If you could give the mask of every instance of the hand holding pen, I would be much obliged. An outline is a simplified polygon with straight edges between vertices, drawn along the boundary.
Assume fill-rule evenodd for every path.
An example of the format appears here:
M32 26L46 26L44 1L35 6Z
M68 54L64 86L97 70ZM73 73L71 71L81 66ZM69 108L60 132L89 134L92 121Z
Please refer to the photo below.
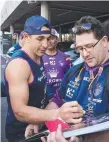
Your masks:
M83 108L79 105L77 101L70 101L72 102L67 102L62 105L58 110L58 117L59 117L65 121L65 122L75 124L80 123L82 120L82 118L85 112L84 112Z

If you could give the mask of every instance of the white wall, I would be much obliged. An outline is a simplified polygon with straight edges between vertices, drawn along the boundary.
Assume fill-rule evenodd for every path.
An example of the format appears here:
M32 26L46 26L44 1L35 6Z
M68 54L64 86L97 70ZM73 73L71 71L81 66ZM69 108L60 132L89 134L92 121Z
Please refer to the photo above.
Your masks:
M23 0L14 1L16 0L13 1L13 0L9 1L6 1L1 11L1 25L10 15L17 7Z

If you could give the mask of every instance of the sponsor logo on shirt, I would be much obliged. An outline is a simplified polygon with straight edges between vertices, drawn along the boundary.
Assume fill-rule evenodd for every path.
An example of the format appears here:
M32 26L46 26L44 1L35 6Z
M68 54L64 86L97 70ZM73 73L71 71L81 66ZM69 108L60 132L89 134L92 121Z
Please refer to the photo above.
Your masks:
M48 58L51 60L55 60L55 58L53 57Z
M72 98L73 97L73 93L75 91L71 88L68 88L66 94L67 97Z
M43 74L39 77L38 78L39 83L40 82L44 79L46 78L46 74L45 71L41 73Z
M40 68L41 72L44 68L42 67Z
M53 70L49 70L48 74L49 74L51 78L55 78L54 77L56 78L58 75L59 71L56 69L51 69Z
M82 79L88 82L90 82L90 77L85 77Z
M59 79L55 78L57 79L49 79L48 78L47 83L52 83L61 82L62 80L63 79Z
M62 66L64 66L64 64L60 59L59 64Z
M50 65L55 65L56 64L55 61L50 61Z
M102 85L99 83L96 85L95 93L94 91L94 96L98 96L99 95L102 93L103 89Z
M48 65L48 62L45 62L44 65Z

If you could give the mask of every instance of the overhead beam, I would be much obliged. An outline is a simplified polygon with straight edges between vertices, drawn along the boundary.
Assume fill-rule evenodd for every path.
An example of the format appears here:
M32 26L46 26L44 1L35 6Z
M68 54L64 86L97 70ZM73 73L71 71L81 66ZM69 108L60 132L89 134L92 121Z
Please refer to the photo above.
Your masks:
M52 5L57 5L57 7L58 8L63 8L67 10L77 10L78 8L80 12L80 10L83 11L87 11L85 12L89 11L94 12L103 13L103 11L101 10L96 10L92 8L87 7L89 8L81 6L69 5L61 4L57 3L53 3ZM55 7L56 7L56 6L53 6ZM73 8L74 9L72 9L72 8Z

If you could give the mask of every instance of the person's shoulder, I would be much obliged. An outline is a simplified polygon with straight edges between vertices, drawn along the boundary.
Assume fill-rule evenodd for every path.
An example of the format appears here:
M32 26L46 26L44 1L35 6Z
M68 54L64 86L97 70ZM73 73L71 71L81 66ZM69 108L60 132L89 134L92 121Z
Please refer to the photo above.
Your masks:
M17 44L15 44L11 47L10 47L8 51L13 51L11 50L17 49L15 48L19 45Z
M84 67L85 63L83 62L76 64L71 67L75 68Z
M13 52L15 49L15 48L13 45L12 48L11 46L7 52L8 55L9 52Z
M67 55L63 52L59 50L57 50L58 54L62 56L66 56Z
M79 64L77 64L72 66L69 71L78 70L83 67L84 67L84 62L83 62Z
M17 72L18 71L22 73L23 71L26 72L30 70L30 69L29 65L27 61L21 58L15 58L11 60L10 61L7 65L6 70L11 70L9 71L15 72L16 71Z
M65 53L62 52L58 50L58 54L65 59L70 59L70 56L65 54Z
M73 63L74 67L76 65L78 65L84 62L84 60L80 55L80 57L76 59Z
M21 49L21 45L20 47L19 43L17 43L14 45L15 49L19 50L17 49Z
M20 65L28 64L28 61L24 60L22 57L18 57L16 58L12 58L9 63L9 64L13 64Z
M23 80L27 80L29 77L31 73L31 70L29 65L27 61L24 60L19 58L16 58L10 61L5 69L5 75L7 80L13 80L13 81L17 79L17 80L21 80L19 79Z
M8 55L11 57L19 48L20 50L20 48L19 44L16 44L10 48L9 49L7 52L7 56Z
M8 81L23 80L28 80L28 79L31 74L31 70L28 64L25 60L17 58L12 60L8 63L8 64L5 70L5 76Z
M42 57L43 60L45 58L49 56L45 53Z

